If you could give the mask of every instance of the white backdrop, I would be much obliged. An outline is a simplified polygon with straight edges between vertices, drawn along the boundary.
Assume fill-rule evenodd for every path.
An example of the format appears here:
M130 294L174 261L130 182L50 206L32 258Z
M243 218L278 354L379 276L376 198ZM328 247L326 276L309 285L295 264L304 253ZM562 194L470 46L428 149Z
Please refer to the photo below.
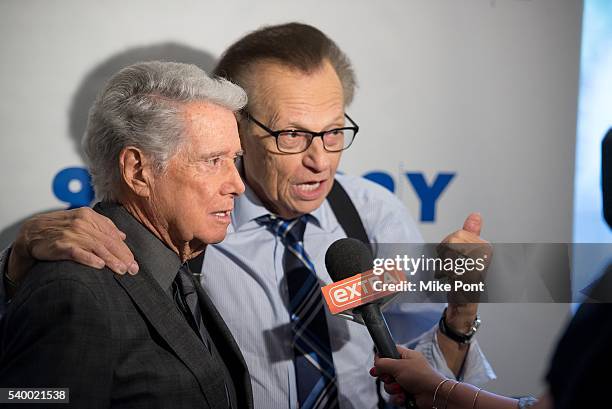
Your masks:
M244 34L263 25L297 20L315 25L334 39L353 61L360 86L349 112L362 128L355 145L344 155L340 170L349 173L385 172L394 182L396 192L418 220L422 219L420 199L405 173L421 174L430 185L439 173L455 174L436 202L434 220L419 223L426 240L434 241L459 228L468 212L481 211L485 222L484 237L495 242L572 242L572 194L582 2L578 0L467 0L305 1L300 2L231 0L219 1L89 1L3 0L0 4L0 136L1 167L0 244L11 242L18 221L40 211L67 207L50 189L55 175L64 168L83 165L76 145L85 125L85 115L100 84L121 66L143 59L162 58L196 62L209 71L224 48ZM538 394L550 351L567 313L566 305L483 305L481 342L500 378L490 389L507 394Z

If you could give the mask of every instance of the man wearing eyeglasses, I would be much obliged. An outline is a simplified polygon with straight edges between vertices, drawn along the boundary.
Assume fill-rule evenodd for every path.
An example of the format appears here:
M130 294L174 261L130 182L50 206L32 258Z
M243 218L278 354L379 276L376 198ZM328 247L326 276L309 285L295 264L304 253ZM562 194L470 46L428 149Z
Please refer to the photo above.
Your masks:
M399 243L422 242L422 237L407 210L397 198L383 188L361 178L336 174L341 155L355 140L359 127L344 111L353 99L355 77L349 61L337 45L313 26L292 23L262 28L240 39L226 50L214 73L228 78L245 88L249 97L248 107L237 117L244 157L240 168L246 185L246 193L236 200L225 242L207 248L201 271L201 280L235 337L249 368L256 408L376 408L378 403L376 388L367 372L373 360L372 341L365 327L327 315L321 296L320 285L331 281L324 264L325 251L333 241L348 236L326 198L337 181L356 209L369 240L374 243ZM27 222L13 247L5 280L17 287L24 266L34 258L68 258L97 267L106 264L118 273L137 273L138 265L121 241L113 225L86 210L58 212ZM421 337L417 346L439 370L451 377L458 375L471 383L480 384L494 377L477 344L457 342L434 328ZM464 335L476 319L476 305L450 305L444 318L447 326ZM485 243L479 236L481 219L475 214L467 218L464 228L444 239L450 241Z

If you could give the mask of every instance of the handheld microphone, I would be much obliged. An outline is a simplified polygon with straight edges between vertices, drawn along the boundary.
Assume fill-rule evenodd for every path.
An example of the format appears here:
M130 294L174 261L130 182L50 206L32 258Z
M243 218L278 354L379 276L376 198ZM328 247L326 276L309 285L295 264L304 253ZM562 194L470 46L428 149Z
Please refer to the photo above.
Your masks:
M336 241L328 248L325 258L326 267L330 276L334 282L346 279L354 275L372 270L374 262L371 251L363 242L352 238L344 238ZM372 302L353 308L352 312L360 315L371 336L379 355L386 358L400 359L400 356L378 303ZM406 408L417 408L413 396L406 394Z

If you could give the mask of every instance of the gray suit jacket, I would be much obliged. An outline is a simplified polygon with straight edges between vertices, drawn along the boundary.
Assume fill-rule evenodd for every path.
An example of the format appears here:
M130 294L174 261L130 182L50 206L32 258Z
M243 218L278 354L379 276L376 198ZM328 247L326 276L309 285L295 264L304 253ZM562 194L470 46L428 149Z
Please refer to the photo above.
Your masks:
M110 218L127 236L126 242L140 265L140 271L136 276L114 274L109 269L97 270L70 262L42 262L37 264L25 280L10 305L0 327L0 387L70 387L70 404L61 407L88 408L223 408L226 398L220 363L209 354L204 345L180 313L171 297L171 283L181 263L180 259L121 206L103 203L95 209ZM204 323L231 375L235 387L239 408L252 408L252 394L249 374L243 358L228 328L207 295L198 284ZM31 404L35 408L40 408L40 404ZM26 408L23 403L16 408Z

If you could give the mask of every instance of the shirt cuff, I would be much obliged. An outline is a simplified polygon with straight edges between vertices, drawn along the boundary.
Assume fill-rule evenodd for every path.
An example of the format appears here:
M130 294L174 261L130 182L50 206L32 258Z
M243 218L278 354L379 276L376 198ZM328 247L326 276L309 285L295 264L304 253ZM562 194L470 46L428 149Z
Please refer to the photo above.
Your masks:
M414 340L404 346L415 350L423 354L430 364L438 371L448 378L455 379L471 384L478 387L481 387L492 380L497 378L490 364L484 355L476 339L471 342L467 354L466 359L460 379L457 379L448 366L438 343L437 332L438 324Z
M3 317L6 311L8 303L5 286L4 281L4 275L6 272L8 262L11 249L11 247L9 247L0 252L0 270L2 277L0 285L0 319Z

